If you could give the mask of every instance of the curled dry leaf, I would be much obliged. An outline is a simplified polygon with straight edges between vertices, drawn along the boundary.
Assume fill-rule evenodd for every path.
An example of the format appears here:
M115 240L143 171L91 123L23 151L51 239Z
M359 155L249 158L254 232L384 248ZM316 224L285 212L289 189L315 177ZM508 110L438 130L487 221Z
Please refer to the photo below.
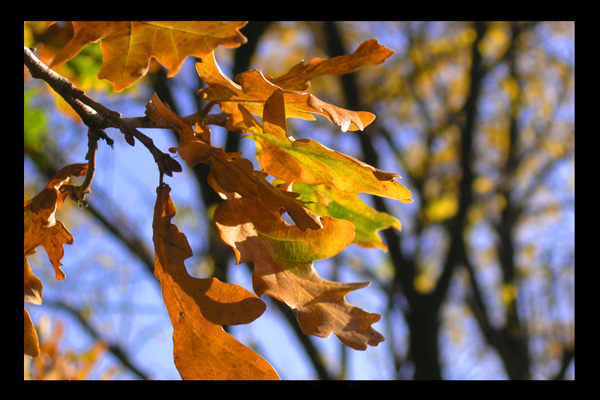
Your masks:
M157 198L154 212L153 227L153 238L155 249L155 274L161 284L163 298L173 326L174 356L176 366L183 379L225 379L229 380L270 379L279 379L278 375L268 362L222 329L222 325L246 324L258 318L265 311L265 304L256 296L240 286L222 282L215 278L200 279L188 275L184 261L193 254L185 235L171 222L176 213L176 209L170 198L170 188L164 185L157 188Z
M52 264L57 281L65 279L65 275L60 267L64 252L63 245L73 243L73 237L60 220L56 220L55 214L61 207L66 196L70 194L72 186L67 184L71 176L81 176L87 173L88 164L71 164L61 169L54 177L49 180L44 189L30 200L24 203L24 301L34 304L41 304L43 287L41 280L34 275L28 262L28 257L35 253L38 246L43 246ZM28 313L25 309L24 347L25 355L36 358L39 353L39 347L36 333Z
M316 77L324 75L339 75L351 73L366 65L377 65L383 62L395 52L380 44L375 38L361 43L353 53L328 59L314 58L307 63L301 62L293 67L285 74L276 78L267 77L271 82L286 90L301 91L305 91L309 89L310 85L310 80Z
M255 170L251 161L240 157L241 153L227 153L220 148L213 147L195 134L191 127L184 122L154 94L152 98L152 103L157 114L178 129L180 136L180 146L169 150L177 151L188 166L192 167L199 163L204 163L210 166L209 182L214 189L224 197L233 196L240 196L250 198L258 198L265 207L273 211L278 211L282 209L287 212L297 225L302 229L320 229L322 226L318 215L304 206L303 202L298 201L294 196L271 185L265 178L264 174Z

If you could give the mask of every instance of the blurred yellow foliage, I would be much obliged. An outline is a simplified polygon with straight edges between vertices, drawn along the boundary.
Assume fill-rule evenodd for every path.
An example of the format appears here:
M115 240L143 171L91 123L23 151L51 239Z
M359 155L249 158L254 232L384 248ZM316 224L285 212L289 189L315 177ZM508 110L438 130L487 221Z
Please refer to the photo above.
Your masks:
M434 222L441 222L452 217L457 213L458 209L458 200L455 194L449 193L445 193L440 197L432 200L425 209L425 215L429 221Z
M484 194L488 193L492 191L494 187L494 183L492 179L488 177L482 176L476 178L473 182L473 188L476 194Z
M425 272L420 274L415 278L413 283L415 288L418 292L423 294L431 292L435 288L436 280L434 275L428 272Z
M516 298L517 294L517 289L515 285L513 284L504 284L501 289L500 293L503 304L508 305L514 302Z

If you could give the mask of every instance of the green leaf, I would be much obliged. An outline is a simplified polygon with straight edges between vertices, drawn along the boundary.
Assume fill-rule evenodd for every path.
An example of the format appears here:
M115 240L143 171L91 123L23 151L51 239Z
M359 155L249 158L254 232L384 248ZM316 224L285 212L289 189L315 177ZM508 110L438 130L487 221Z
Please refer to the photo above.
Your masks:
M332 187L323 185L313 186L303 183L294 183L290 189L292 191L300 194L299 200L307 202L307 206L321 216L330 216L336 219L342 219L351 222L355 228L355 237L353 243L366 248L376 247L387 250L380 237L378 231L389 228L401 229L401 225L400 221L389 214L377 211L364 202L357 194L341 192Z

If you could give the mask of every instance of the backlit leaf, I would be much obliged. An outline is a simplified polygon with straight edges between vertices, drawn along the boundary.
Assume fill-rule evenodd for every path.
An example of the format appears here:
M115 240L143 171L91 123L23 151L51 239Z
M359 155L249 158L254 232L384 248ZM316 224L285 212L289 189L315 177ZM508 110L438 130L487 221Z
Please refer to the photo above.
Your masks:
M313 261L334 256L352 242L354 237L354 228L350 222L323 216L323 229L302 231L295 226L288 224L262 207L253 199L238 198L226 201L216 209L213 218L220 232L222 240L234 249L238 263L252 261L254 265L253 280L254 291L259 295L267 294L285 303L291 308L297 310L298 322L304 333L321 337L328 337L333 333L346 345L354 349L364 350L369 346L374 346L386 339L370 326L380 319L380 315L367 312L348 303L344 296L354 290L368 286L369 282L345 283L329 281L320 277L314 268Z
M292 185L290 190L300 194L299 199L307 202L307 206L323 217L327 215L337 219L343 219L351 222L355 228L355 237L353 243L365 248L376 247L387 250L378 234L378 231L390 228L401 229L400 221L387 213L379 212L375 210L364 202L359 196L353 193L348 193L337 190L332 187L323 185L313 186L299 182Z
M255 171L252 162L240 157L241 153L227 153L220 148L212 146L195 134L191 127L187 125L154 94L148 107L177 128L180 134L180 146L169 150L177 151L190 167L203 163L208 164L211 169L208 180L212 188L224 197L239 196L259 199L262 204L268 209L277 212L281 209L285 210L301 229L318 229L322 227L319 216L305 207L303 203L295 199L296 196L272 186L265 178L264 174L259 171Z
M177 73L187 56L202 57L210 53L219 45L230 47L237 47L248 40L238 31L247 23L243 22L197 21L73 21L74 36L56 55L50 67L54 68L75 56L85 45L102 39L101 45L103 62L97 78L109 80L117 92L130 86L147 72L150 58L154 58L169 70L168 76L172 77Z
M215 278L200 279L188 275L184 261L193 254L185 235L171 222L176 213L176 209L170 198L170 187L165 185L157 188L157 199L155 207L153 225L155 252L155 274L161 284L163 298L173 326L174 356L176 366L183 379L279 379L277 374L268 362L222 329L222 325L246 324L258 318L265 311L265 304L253 294L240 286L222 282Z
M260 144L261 151L258 155L259 162L266 173L289 182L302 182L312 185L330 185L343 192L356 193L365 193L392 198L404 202L411 202L412 193L394 179L401 177L397 174L380 170L352 157L328 148L318 142L308 139L300 139L294 140L288 136L285 114L283 92L277 91L266 101L263 119L263 126L261 131L259 123L255 120L254 127L251 131L255 140ZM253 118L247 114L246 119ZM251 125L246 121L246 126Z
M24 203L24 301L38 305L42 303L42 297L43 285L40 279L32 272L27 258L36 252L37 246L43 246L52 264L57 281L65 279L65 275L60 267L64 252L63 245L73 243L73 237L60 220L56 220L55 212L60 209L66 196L70 194L72 186L67 183L71 176L81 176L87 173L88 164L71 164L59 170L55 176L49 180L44 189L30 200ZM35 359L39 354L39 345L35 329L27 311L25 309L24 320L24 354Z
M377 39L371 39L361 43L353 53L328 59L314 58L307 63L301 62L296 65L285 74L276 78L268 78L271 82L286 90L305 91L309 89L310 85L310 80L316 77L324 75L338 75L347 74L355 71L362 66L367 65L377 65L383 62L395 52L378 43Z
M219 67L214 57L214 53L202 58L202 62L195 65L200 78L209 86L200 91L209 102L218 103L221 109L230 115L227 127L233 130L243 119L240 108L244 109L257 116L262 117L264 104L274 92L282 89L271 82L258 70L247 71L238 75L236 79L239 84L233 81L224 74ZM374 120L375 116L371 113L367 112L347 110L322 101L311 94L299 91L293 91L285 90L285 106L287 118L299 118L307 120L315 120L314 114L322 115L341 128L342 131L350 130L351 131L362 130Z

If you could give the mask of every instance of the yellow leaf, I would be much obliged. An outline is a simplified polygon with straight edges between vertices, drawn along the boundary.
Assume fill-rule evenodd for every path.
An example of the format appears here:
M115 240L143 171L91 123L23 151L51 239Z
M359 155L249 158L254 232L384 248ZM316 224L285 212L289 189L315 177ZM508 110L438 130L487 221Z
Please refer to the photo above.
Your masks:
M500 293L502 301L507 307L512 304L515 300L517 296L517 289L514 283L512 283L506 284L506 283L502 285Z
M73 21L74 36L56 55L50 67L56 67L73 57L86 45L102 39L101 46L104 60L97 78L109 80L117 92L130 86L147 72L150 58L154 58L169 70L168 76L172 77L177 73L187 56L202 57L210 53L219 45L235 48L248 40L238 31L247 23L243 22L199 21Z
M432 274L428 272L418 274L415 278L413 282L414 287L419 293L426 294L431 292L435 287L436 281L436 277Z
M328 148L317 142L309 139L290 139L287 135L287 129L285 115L283 92L279 90L272 94L266 102L263 118L263 127L252 130L253 138L260 143L261 152L258 156L261 166L266 173L289 182L302 182L312 185L318 185L325 184L330 185L343 192L356 193L365 193L392 198L406 203L411 202L412 193L394 179L400 175L378 169L352 157ZM248 114L245 119L251 118Z
M355 237L353 243L365 248L378 247L386 251L387 249L378 234L379 230L390 228L401 229L401 224L399 220L388 214L382 212L378 212L361 200L357 194L342 192L332 187L324 185L314 186L299 182L292 185L291 190L301 194L299 199L308 203L307 206L322 216L327 215L337 219L343 219L352 223L355 228Z
M454 216L458 211L458 201L455 194L443 194L440 198L434 199L428 204L424 211L426 216L429 221L434 222L440 222L450 218Z
M155 274L161 284L163 298L173 326L174 356L175 363L183 379L216 379L220 380L279 379L278 375L268 362L222 329L222 325L246 324L258 318L265 311L265 304L253 294L238 285L224 283L215 278L200 279L189 276L183 261L192 256L192 251L185 236L171 221L177 211L170 198L170 188L165 185L157 188L157 199L155 207L153 224L155 252Z

